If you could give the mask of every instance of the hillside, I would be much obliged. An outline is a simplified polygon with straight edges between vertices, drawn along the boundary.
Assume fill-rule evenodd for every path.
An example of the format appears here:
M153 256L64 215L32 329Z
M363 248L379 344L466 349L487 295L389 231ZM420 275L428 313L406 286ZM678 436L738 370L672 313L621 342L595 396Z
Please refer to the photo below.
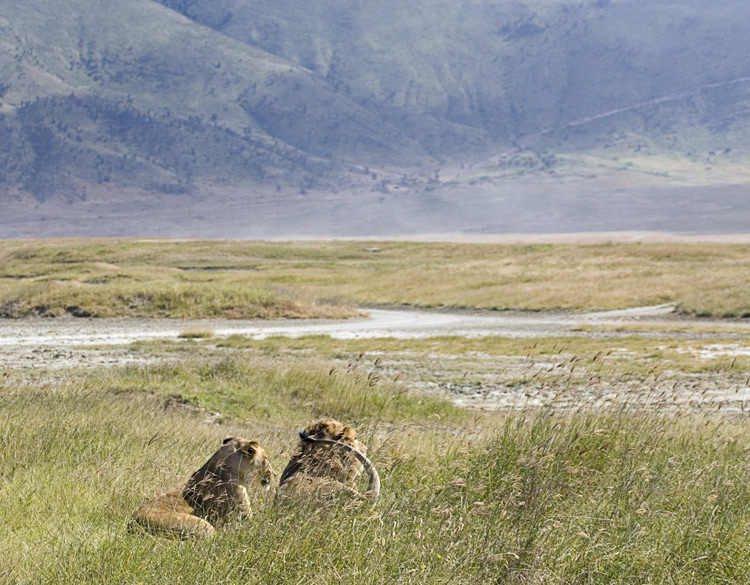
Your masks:
M432 116L443 122L480 129L500 144L529 140L540 132L563 131L559 139L589 145L617 139L612 130L644 132L655 137L700 124L736 121L741 112L732 109L748 98L750 67L742 57L750 50L750 40L744 32L749 19L745 2L726 0L708 5L698 0L526 0L519 2L424 0L366 3L337 0L302 4L293 0L161 0L191 18L244 43L254 45L308 69L367 107L386 106L417 116ZM611 128L591 128L604 117ZM672 116L659 115L664 108L673 112ZM616 120L606 113L620 112Z
M619 229L643 228L642 201L651 201L649 215L667 218L655 229L695 230L695 223L669 224L686 189L694 206L686 214L709 217L699 228L733 232L748 219L744 206L750 113L750 38L745 33L750 16L741 0L724 0L709 6L696 0L531 0L504 2L430 0L363 2L274 0L123 0L113 7L99 0L0 0L0 205L0 238L34 235L233 235L344 234L440 231L557 231L597 229L585 221L590 198L578 205L577 218L564 211L575 200L626 191L632 204L605 225ZM539 195L551 188L559 222L537 223ZM737 185L731 196L704 189L729 182ZM529 222L509 220L503 212L509 204ZM714 214L716 197L729 197Z
M372 137L366 153L370 156L408 148L409 140L394 129L383 127L373 115L335 93L309 72L284 60L205 29L152 2L129 0L119 3L116 14L95 0L77 0L65 3L36 0L16 7L14 2L4 2L6 15L13 11L13 20L3 20L3 37L14 41L2 47L3 93L3 182L29 192L40 202L58 191L75 197L77 184L113 184L166 192L181 191L196 177L207 179L261 180L278 176L299 180L320 175L331 161L318 155L333 137L325 125L337 126L339 117L349 119L348 127L335 133L337 145L356 155L361 135ZM306 131L290 137L292 126L297 131L304 122Z

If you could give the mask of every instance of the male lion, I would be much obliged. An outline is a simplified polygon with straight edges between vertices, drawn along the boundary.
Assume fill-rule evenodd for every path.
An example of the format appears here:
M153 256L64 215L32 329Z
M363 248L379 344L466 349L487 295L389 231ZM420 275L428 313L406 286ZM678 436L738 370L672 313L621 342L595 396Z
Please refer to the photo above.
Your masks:
M277 501L281 501L313 495L319 500L327 500L343 495L351 498L375 501L379 495L380 483L378 472L365 454L367 449L358 439L354 429L333 419L323 419L308 426L300 435L300 442L290 461L282 473L276 496ZM364 466L369 476L368 490L362 495L356 489L357 480Z
M215 533L214 525L227 520L234 514L238 516L248 516L252 514L248 492L256 482L269 489L276 475L271 467L265 452L256 442L241 438L227 437L216 453L197 471L190 478L184 488L165 493L143 504L133 515L133 521L150 531L159 534L186 536L209 536Z

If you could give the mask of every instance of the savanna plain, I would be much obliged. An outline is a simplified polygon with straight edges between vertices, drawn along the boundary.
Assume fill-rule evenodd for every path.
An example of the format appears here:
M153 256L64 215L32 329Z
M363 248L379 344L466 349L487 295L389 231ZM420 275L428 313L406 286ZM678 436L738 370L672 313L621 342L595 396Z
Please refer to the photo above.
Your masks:
M677 584L746 582L750 564L750 433L746 404L750 397L750 246L710 244L489 245L396 243L91 240L0 241L0 315L10 323L38 324L77 319L347 319L373 307L413 306L435 311L577 313L670 305L674 310L658 324L632 319L616 325L592 322L557 335L340 339L322 335L261 337L217 335L211 327L190 325L174 338L81 348L81 352L119 356L112 364L92 359L53 364L42 344L36 362L4 362L0 380L0 583L444 583ZM148 497L182 485L228 435L257 439L279 473L286 464L300 429L322 415L355 426L382 478L381 498L373 505L318 508L313 505L275 507L272 493L253 494L253 517L227 525L211 539L166 539L127 529L129 516Z

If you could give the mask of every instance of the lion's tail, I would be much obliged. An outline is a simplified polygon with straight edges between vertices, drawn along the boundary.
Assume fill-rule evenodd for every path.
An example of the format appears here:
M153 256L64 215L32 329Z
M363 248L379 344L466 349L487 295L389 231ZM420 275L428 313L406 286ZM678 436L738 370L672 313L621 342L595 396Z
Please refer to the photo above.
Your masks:
M379 474L370 460L360 451L351 445L336 440L313 437L301 431L299 435L303 442L319 443L335 445L349 451L361 462L369 476L368 488L364 496L373 501L378 499L380 488L380 483Z

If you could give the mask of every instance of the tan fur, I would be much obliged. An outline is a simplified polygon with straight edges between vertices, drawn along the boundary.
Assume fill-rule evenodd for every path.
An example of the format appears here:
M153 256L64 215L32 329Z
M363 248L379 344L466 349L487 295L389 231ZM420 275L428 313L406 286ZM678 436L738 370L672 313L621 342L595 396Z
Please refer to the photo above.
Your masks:
M276 497L277 503L286 500L314 497L321 502L343 496L348 499L364 499L357 489L357 481L363 469L363 465L353 452L334 444L324 444L313 441L323 439L346 444L360 452L364 456L368 450L358 439L354 429L333 419L321 419L307 427L301 435L301 439L290 461L282 474ZM379 479L371 463L364 458L367 463L372 485L374 476L377 487L374 491L368 491L364 496L376 500L379 490Z
M183 489L170 491L143 504L133 515L132 521L155 534L187 536L209 536L215 533L214 525L227 521L232 517L251 516L251 511L248 491L262 486L268 490L276 477L264 450L254 441L232 437L225 439L219 450L197 471L192 475Z

